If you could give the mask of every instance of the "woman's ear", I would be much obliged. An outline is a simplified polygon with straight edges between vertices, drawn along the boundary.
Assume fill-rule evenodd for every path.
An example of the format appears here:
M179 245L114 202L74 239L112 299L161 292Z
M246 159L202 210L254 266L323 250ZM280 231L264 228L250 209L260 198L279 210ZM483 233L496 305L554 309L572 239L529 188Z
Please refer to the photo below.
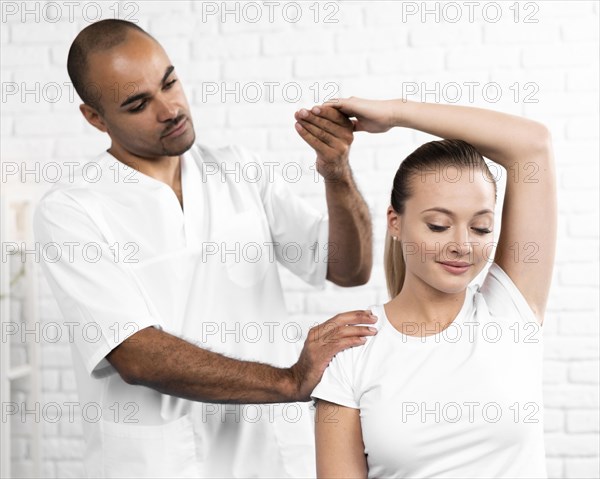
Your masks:
M401 226L400 215L395 211L390 204L387 211L387 222L388 232L391 238L397 240L400 238L401 230Z

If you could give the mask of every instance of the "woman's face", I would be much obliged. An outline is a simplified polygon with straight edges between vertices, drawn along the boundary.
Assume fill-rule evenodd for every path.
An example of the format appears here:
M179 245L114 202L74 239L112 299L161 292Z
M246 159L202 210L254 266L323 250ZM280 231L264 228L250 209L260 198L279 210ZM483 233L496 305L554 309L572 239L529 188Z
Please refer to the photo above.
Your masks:
M422 175L415 176L411 179L412 195L405 203L405 212L398 216L392 208L388 209L388 233L401 241L406 268L405 285L410 281L419 280L442 292L457 293L465 289L492 258L494 245L493 238L495 195L494 183L479 169L461 169L454 167L448 167L438 174L432 171Z

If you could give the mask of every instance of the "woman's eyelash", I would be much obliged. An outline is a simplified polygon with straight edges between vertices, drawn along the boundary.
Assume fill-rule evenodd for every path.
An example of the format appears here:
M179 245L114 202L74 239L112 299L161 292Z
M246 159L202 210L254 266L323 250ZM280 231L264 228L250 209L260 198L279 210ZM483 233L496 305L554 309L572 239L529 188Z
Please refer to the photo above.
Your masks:
M431 224L427 224L427 225L431 231L437 232L441 232L447 230L449 227ZM472 228L480 234L488 234L492 233L492 230L483 228Z
M427 225L431 231L438 232L444 231L449 228L448 227L440 226L439 225L427 224Z

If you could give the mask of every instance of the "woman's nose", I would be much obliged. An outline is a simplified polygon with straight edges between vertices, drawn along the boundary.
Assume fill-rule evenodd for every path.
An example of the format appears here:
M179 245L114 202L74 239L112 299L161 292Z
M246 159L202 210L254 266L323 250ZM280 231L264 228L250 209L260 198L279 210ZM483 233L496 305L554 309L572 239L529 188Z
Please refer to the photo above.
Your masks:
M473 250L473 241L469 234L468 230L458 229L457 227L453 243L451 244L450 249L454 254L460 257L466 256L471 254Z

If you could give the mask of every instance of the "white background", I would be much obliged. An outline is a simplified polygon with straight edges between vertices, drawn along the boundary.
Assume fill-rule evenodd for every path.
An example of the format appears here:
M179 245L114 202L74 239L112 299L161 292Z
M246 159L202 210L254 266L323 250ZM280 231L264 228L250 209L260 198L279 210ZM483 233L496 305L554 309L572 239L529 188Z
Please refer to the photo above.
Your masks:
M551 477L599 477L598 352L598 57L599 4L595 1L481 2L280 2L261 3L219 2L107 2L3 2L1 30L1 157L3 163L11 162L32 172L24 178L3 175L2 182L48 188L54 175L42 167L49 162L85 162L109 146L108 138L88 125L78 111L79 99L70 86L66 70L67 51L77 32L97 19L116 17L136 21L163 44L181 77L190 102L198 140L213 145L235 143L259 152L264 160L278 162L292 187L317 207L325 209L323 183L314 180L314 154L295 133L293 114L299 107L310 107L332 95L395 98L478 106L526 116L546 124L553 134L559 185L558 247L552 287L545 324L545 420L548 469ZM375 265L370 283L360 288L344 289L329 286L323 291L312 291L300 281L284 273L287 304L294 321L322 321L339 312L386 301L382 253L386 211L393 175L401 160L419 145L435 137L400 129L381 136L357 134L350 155L356 180L371 208L376 244ZM65 419L54 423L43 421L43 474L47 477L81 477L82 424ZM68 342L42 343L42 401L62 403L77 400ZM60 321L61 316L46 283L41 277L40 311L43 322ZM13 441L15 474L27 467L28 446L24 438ZM297 164L306 174L296 182Z

